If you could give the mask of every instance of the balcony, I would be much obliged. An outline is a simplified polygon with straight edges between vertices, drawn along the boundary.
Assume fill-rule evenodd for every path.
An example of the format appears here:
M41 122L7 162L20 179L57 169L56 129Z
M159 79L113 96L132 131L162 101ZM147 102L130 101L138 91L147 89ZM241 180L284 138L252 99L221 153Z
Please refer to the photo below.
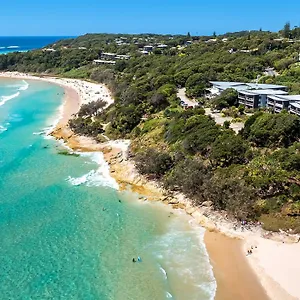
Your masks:
M299 116L300 116L300 109L292 108L290 108L289 111L290 113L295 114Z
M276 101L275 106L277 108L283 109L283 104L277 103Z
M274 110L275 113L279 113L284 109L280 108L275 107Z

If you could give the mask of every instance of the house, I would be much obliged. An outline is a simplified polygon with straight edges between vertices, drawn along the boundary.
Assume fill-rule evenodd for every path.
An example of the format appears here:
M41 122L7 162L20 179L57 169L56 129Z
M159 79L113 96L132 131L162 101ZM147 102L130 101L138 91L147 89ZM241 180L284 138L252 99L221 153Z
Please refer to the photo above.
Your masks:
M168 48L168 45L164 44L159 44L157 47L157 48L162 49Z
M101 60L97 59L92 61L94 62L92 63L97 64L108 64L115 65L116 63L116 61L106 60Z
M122 60L126 60L130 59L131 56L129 55L116 55L116 57L114 58Z
M278 90L287 91L287 87L285 86L269 84L246 83L240 82L226 82L214 81L210 81L211 85L212 83L212 88L219 94L225 90L231 88L232 88L238 91L241 90L252 90L257 89L255 90L263 89Z
M101 58L104 59L108 59L113 60L115 59L117 54L115 53L110 53L102 52L101 54Z
M275 95L273 96L268 96L267 101L267 108L268 108L272 110L276 113L278 113L284 110L290 111L291 106L292 106L295 104L300 104L300 95ZM297 111L297 105L295 108L295 111Z
M294 103L290 103L289 110L289 111L291 114L295 114L299 116L300 118L300 102L292 102Z
M122 60L126 60L130 59L130 55L119 55L115 53L107 53L103 52L102 54L101 52L101 58L105 60L118 60L118 59Z
M213 43L217 42L217 39L210 39L206 41L204 42L206 43Z
M149 45L145 46L143 48L144 51L152 52L153 50L153 46Z
M271 89L260 89L254 90L242 90L238 91L238 98L239 104L245 105L245 107L249 108L253 108L253 109L261 107L266 107L267 105L267 97L271 95L285 95L289 94L285 91L280 90L276 89L275 90Z
M242 104L249 108L266 107L267 103L267 95L287 95L287 87L285 86L269 84L245 83L241 82L225 82L211 81L212 87L209 91L212 95L218 95L227 89L232 88L239 92L238 93L239 104Z
M43 50L43 51L50 52L56 52L56 50L52 48L46 48L44 49Z

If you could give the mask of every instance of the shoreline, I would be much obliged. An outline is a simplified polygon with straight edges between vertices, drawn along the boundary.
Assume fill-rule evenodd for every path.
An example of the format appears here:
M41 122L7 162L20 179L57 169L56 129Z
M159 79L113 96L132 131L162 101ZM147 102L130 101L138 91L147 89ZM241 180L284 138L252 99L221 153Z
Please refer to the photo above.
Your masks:
M69 120L79 109L81 105L92 99L89 87L98 86L105 90L104 95L110 95L105 85L99 85L76 79L65 79L49 77L39 77L12 72L14 73L0 73L0 77L35 80L40 80L60 85L64 88L65 92L62 115L51 135L58 139L63 139L67 146L76 151L92 152L99 151L104 152L104 157L109 164L111 176L118 182L121 190L129 189L142 195L150 200L159 200L171 206L175 209L183 209L196 220L198 224L207 229L204 238L206 246L217 282L217 291L215 299L219 300L228 299L288 299L300 299L300 293L297 289L297 275L300 271L300 263L291 275L290 268L297 257L289 257L289 253L300 251L300 244L286 244L295 242L297 237L293 237L277 234L271 234L266 237L276 239L277 242L261 237L267 234L259 227L254 227L249 230L244 230L235 222L227 217L225 212L214 212L208 204L198 208L193 207L184 195L171 193L164 190L155 182L149 180L137 173L133 163L127 159L127 149L130 141L111 141L102 144L98 144L90 138L75 135L67 126ZM276 255L263 256L269 243L274 247L280 249ZM281 265L275 266L269 261L282 261L282 254L287 258L285 268ZM246 257L247 249L253 245L257 245L252 255ZM114 101L110 96L106 96L104 100L110 104ZM295 278L291 285L289 277ZM287 293L294 294L294 298Z

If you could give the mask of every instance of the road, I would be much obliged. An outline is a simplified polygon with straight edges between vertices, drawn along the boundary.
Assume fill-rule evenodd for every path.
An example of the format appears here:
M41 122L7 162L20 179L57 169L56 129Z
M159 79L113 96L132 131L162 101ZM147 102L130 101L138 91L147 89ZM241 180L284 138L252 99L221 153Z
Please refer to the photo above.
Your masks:
M184 88L180 88L182 89L179 89L177 93L177 97L181 99L181 101L183 101L187 106L191 106L194 107L198 105L198 102L187 97L185 93L186 91L186 89Z
M229 121L231 122L233 118L231 117L222 117L222 114L220 113L212 113L211 109L210 108L206 108L205 110L205 114L207 115L211 115L215 120L216 123L220 125L223 125L225 121ZM199 104L195 101L187 97L185 93L186 89L184 88L178 90L177 97L178 97L188 106L194 107L198 105ZM231 128L237 133L244 127L244 123L240 122L236 123L232 123L230 124L230 128Z
M214 119L217 124L222 125L223 125L225 121L229 121L231 122L233 118L231 117L224 117L223 118L222 113L213 113L210 108L206 108L205 110L205 114L207 115L211 115ZM232 123L230 124L230 128L234 130L237 134L244 126L244 123L242 122L238 122L236 123Z

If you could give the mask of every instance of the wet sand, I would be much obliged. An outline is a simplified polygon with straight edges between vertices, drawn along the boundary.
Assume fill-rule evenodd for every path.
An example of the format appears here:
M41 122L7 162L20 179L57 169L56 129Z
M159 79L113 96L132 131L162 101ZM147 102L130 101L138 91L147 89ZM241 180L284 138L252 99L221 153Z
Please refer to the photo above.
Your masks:
M244 252L243 251L243 241L227 237L221 233L206 231L204 239L210 258L217 284L216 300L266 300L270 299L261 285L259 280L248 263Z
M73 89L69 87L63 86L65 92L64 99L64 105L62 113L62 116L57 126L63 126L67 125L69 120L79 111L80 107L80 98L77 92Z

